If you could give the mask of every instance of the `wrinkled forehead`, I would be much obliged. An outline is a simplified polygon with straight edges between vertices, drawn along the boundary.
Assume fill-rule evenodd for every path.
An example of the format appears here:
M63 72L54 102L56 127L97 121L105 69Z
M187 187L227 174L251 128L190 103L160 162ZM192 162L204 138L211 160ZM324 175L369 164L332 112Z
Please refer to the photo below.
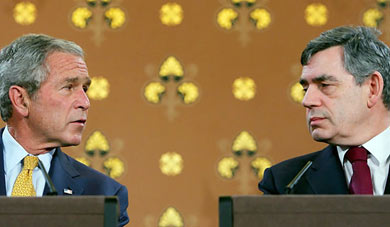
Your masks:
M45 63L48 67L48 77L51 77L51 79L56 79L77 78L87 80L89 79L88 70L87 66L83 58L83 57L69 53L59 52L54 52L47 56Z
M348 73L344 67L344 49L340 46L335 46L318 52L311 57L307 65L304 65L302 69L301 80L311 81L313 78L322 77L325 75L337 76L339 74L344 73Z

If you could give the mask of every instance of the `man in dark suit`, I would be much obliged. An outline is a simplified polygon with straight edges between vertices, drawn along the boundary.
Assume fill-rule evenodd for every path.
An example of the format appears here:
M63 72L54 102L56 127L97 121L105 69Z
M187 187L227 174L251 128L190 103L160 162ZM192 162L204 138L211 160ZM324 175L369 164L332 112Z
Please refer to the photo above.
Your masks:
M382 195L390 192L390 186L388 177L390 157L390 49L377 38L379 32L374 29L363 27L353 27L345 26L329 30L309 42L302 54L301 61L303 68L300 82L304 88L305 94L302 104L306 109L306 118L310 134L314 140L330 144L326 148L320 151L295 158L282 162L266 170L263 179L259 184L259 189L266 194L284 194L289 183L305 165L310 160L312 164L293 188L291 193L300 194L367 194Z
M83 50L79 46L72 42L43 35L30 34L20 37L2 50L0 54L0 111L2 119L6 122L6 127L0 130L0 195L15 196L40 196L45 195L49 192L43 173L37 166L39 161L49 173L55 187L60 195L107 195L118 196L120 207L119 225L124 226L129 220L126 210L128 205L128 193L126 187L105 175L76 161L61 151L60 147L78 145L81 141L81 136L86 124L88 110L90 105L86 92L91 82L85 62Z

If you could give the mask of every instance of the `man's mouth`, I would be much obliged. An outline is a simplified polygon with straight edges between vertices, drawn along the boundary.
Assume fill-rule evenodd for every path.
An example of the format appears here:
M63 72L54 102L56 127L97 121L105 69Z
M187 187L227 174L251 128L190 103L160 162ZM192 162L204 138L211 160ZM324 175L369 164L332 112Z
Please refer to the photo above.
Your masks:
M312 125L314 125L320 122L325 119L327 118L321 117L311 117L309 120L309 124Z
M72 121L71 123L79 124L84 126L86 122L86 119L79 119L81 120Z

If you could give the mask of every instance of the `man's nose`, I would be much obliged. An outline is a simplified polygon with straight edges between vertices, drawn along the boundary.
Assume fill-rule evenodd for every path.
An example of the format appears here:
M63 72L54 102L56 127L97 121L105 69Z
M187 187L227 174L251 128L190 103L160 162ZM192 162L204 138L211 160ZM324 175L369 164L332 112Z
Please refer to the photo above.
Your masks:
M315 87L311 86L309 86L306 91L305 95L302 101L302 105L306 108L310 108L318 106L321 104L320 97L320 92Z
M83 90L81 90L78 94L76 104L76 108L80 108L84 110L88 110L90 106L90 102L88 97L85 91Z

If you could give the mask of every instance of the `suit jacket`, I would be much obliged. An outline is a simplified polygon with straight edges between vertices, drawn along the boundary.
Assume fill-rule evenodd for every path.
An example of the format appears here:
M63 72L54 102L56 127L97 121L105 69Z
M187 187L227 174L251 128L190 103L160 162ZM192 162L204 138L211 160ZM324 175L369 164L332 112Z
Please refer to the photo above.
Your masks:
M124 186L107 176L79 162L62 152L60 148L57 148L52 158L49 174L59 195L64 195L64 189L71 189L73 195L96 195L117 196L119 201L120 209L119 225L122 226L129 222L129 218L127 214L128 200L128 192L125 186ZM0 129L0 195L6 195L5 179L3 153L3 146L2 135L4 128ZM45 195L50 191L46 184L43 195Z
M285 194L285 188L309 160L314 162L302 177L295 186L292 192L294 194L349 194L348 188L343 168L338 155L336 147L332 145L329 145L323 150L284 161L272 167L265 170L263 179L260 182L258 186L260 190L264 192L264 194ZM390 178L388 177L385 190L385 194L390 194Z

